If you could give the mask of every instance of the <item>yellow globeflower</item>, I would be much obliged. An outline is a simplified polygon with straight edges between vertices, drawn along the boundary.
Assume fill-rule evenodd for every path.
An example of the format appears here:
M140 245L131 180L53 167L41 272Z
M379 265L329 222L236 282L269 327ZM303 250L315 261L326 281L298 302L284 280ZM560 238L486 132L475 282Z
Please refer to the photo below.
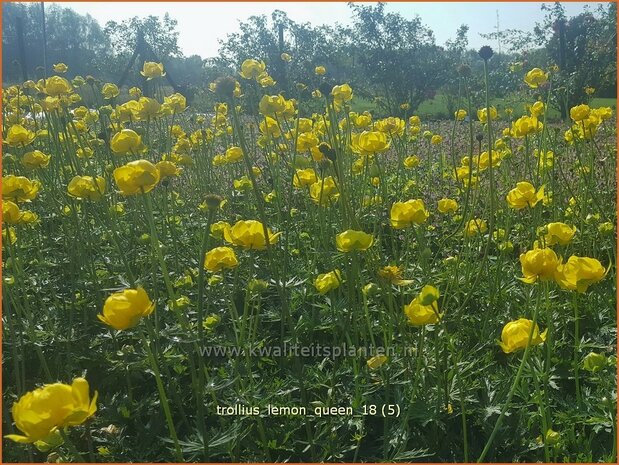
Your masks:
M310 186L310 197L315 203L321 206L327 206L338 200L340 194L335 181L331 175L326 178L322 179L317 179L317 181Z
M429 216L429 214L425 207L423 200L419 199L414 199L404 202L395 202L392 206L390 214L390 219L392 227L399 229L406 228L415 224L421 224L425 222Z
M120 92L116 84L111 83L108 83L104 84L101 92L105 100L106 99L111 99L118 96Z
M539 68L535 68L528 72L527 72L524 78L525 83L527 83L530 88L537 88L547 82L550 73L545 73Z
M290 62L292 60L292 56L290 54L283 52L280 56L281 59L286 62Z
M216 247L205 254L204 265L205 269L212 272L218 272L224 269L231 269L236 267L239 263L235 253L233 249L229 247Z
M507 202L510 207L514 209L522 209L528 207L533 207L544 198L544 185L536 192L534 186L530 183L525 181L523 182L518 182L517 187L510 191L506 197Z
M341 274L340 270L337 269L330 272L318 275L314 281L314 285L317 291L321 294L325 294L330 291L339 287L342 282Z
M360 251L364 251L371 247L374 242L374 236L361 231L352 230L348 230L341 233L336 236L336 246L339 251L343 252Z
M587 257L571 256L565 264L559 265L555 273L555 279L561 288L569 290L575 290L581 293L586 292L589 286L602 280L608 272L597 259Z
M444 214L449 213L455 213L458 208L458 204L456 200L445 198L444 198L438 201L438 210L439 212Z
M187 104L186 99L181 93L175 93L171 95L164 97L164 104L161 106L166 108L170 112L174 114L183 112L186 108Z
M160 175L160 179L162 180L167 177L175 177L179 176L182 172L182 168L178 167L176 163L166 160L162 160L155 165L159 171Z
M570 110L570 116L573 121L578 122L588 119L591 113L591 110L589 106L585 104L581 104L573 107Z
M165 76L164 68L162 63L150 62L145 62L143 66L143 70L139 73L145 77L149 80L160 77Z
M23 395L12 407L12 415L16 426L24 435L11 434L4 437L20 443L31 443L46 439L59 428L78 425L83 423L96 412L97 391L92 398L90 398L88 382L82 377L74 379L71 385L61 383L47 384Z
M143 288L139 287L136 289L127 289L113 294L106 299L102 313L98 315L99 319L106 324L117 330L125 330L133 327L137 325L142 317L150 315L155 310L155 304L151 301Z
M262 74L266 69L266 64L262 61L258 61L254 59L248 59L243 62L241 66L241 70L239 74L246 79L255 79Z
M478 234L484 234L488 229L486 220L481 219L477 218L469 221L465 226L464 230L464 234L466 237L470 237L474 236Z
M481 109L478 109L477 114L478 118L481 123L487 123L488 117L488 111L485 107ZM491 121L492 120L496 120L498 117L498 113L496 109L496 108L491 106L489 112Z
M137 153L143 152L146 148L142 142L141 136L131 129L122 129L121 131L116 133L112 138L110 142L110 146L113 152L118 154Z
M352 88L347 83L342 85L337 85L333 87L331 94L336 102L341 102L339 103L346 102L352 100L353 94Z
M298 169L293 177L293 185L297 188L301 188L306 186L310 186L317 182L317 177L315 172L311 167L306 169Z
M514 137L521 138L526 136L532 134L542 131L544 125L534 116L527 116L525 115L518 119L512 123L512 134Z
M308 150L318 146L320 141L315 133L311 132L303 132L298 135L297 140L297 150L300 152Z
M442 316L439 313L437 300L434 300L429 303L424 304L422 294L421 294L412 300L410 304L404 306L404 312L407 317L410 324L414 326L420 326L428 324L435 324L439 322Z
M2 203L2 221L7 224L17 224L21 222L22 217L22 213L19 208L17 204L9 200L4 200Z
M561 264L561 260L552 249L546 248L541 249L534 249L520 255L520 260L523 278L518 278L523 282L531 284L535 282L539 279L545 281L553 279L558 266Z
M321 76L325 74L326 72L326 68L323 66L319 66L315 67L315 74Z
M53 70L58 73L65 73L68 71L68 67L66 64L62 63L58 63L53 65Z
M242 160L243 158L243 153L241 148L239 147L234 146L228 148L225 153L225 160L230 163L236 162Z
M34 169L42 167L47 167L52 156L47 155L42 152L38 150L36 150L25 153L22 159L22 164L25 168L30 169Z
M286 108L286 101L283 96L278 94L279 95L264 95L261 99L259 103L259 110L262 115L274 117L277 114L281 114Z
M554 244L567 245L571 241L574 236L576 232L576 228L561 222L554 222L546 225L547 234L545 236L545 242L547 246L556 245Z
M71 93L73 89L70 83L65 78L58 76L51 76L45 80L44 92L51 97L55 97L63 94L67 94Z
M507 323L503 328L499 345L505 353L511 353L526 348L528 344L529 338L531 336L531 345L538 345L545 342L547 330L540 334L538 325L536 323L533 328L533 323L531 320L520 318L520 319ZM531 330L534 333L531 335Z
M36 137L36 133L25 128L19 124L15 124L10 127L4 140L4 142L13 147L19 147L28 145L32 143Z
M466 110L462 109L460 109L456 111L454 115L456 120L461 121L462 121L466 118L467 114Z
M96 201L100 199L105 191L106 184L105 179L101 176L97 176L96 179L91 176L74 176L67 186L67 190L70 195L79 199L84 199Z
M262 250L266 249L267 243L267 238L265 238L265 229L262 223L256 220L239 220L234 226L224 229L224 239L228 242L246 249ZM276 243L281 232L273 234L271 230L267 229L266 233L268 238L268 244L272 245Z
M115 169L113 173L115 181L121 191L125 195L130 195L137 194L141 192L149 192L157 185L160 179L160 173L156 166L147 160L137 160Z
M31 201L36 197L41 185L37 180L33 181L23 176L7 175L2 178L2 198L13 200L15 202Z

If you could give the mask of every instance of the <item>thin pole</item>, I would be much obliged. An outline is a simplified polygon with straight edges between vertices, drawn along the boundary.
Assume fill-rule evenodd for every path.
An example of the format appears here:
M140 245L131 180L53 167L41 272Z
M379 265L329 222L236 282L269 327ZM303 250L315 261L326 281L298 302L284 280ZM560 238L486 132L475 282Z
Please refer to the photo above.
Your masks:
M46 76L48 71L47 62L47 39L46 28L45 9L44 2L40 2L41 8L42 21L43 43L43 61L44 73L44 77Z

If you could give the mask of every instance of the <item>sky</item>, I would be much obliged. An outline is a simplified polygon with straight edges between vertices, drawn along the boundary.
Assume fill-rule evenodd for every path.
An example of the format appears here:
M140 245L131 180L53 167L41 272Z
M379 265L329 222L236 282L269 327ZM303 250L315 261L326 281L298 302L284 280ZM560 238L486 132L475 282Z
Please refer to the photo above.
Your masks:
M120 3L92 2L59 2L62 6L72 8L80 14L91 14L102 26L109 20L121 21L132 16L163 16L166 12L178 21L179 45L185 55L198 55L204 58L216 56L218 52L218 39L224 39L227 34L237 31L239 22L253 15L270 14L275 9L283 10L294 22L309 22L314 25L325 24L350 24L351 11L346 2L211 2L205 3L183 2L126 2ZM419 15L423 23L433 30L438 44L442 45L447 40L455 37L456 30L462 23L469 26L469 47L476 48L489 43L478 34L496 32L498 11L499 30L512 29L531 31L536 23L542 20L545 14L541 9L542 2L400 2L392 3L386 2L386 12L399 13L408 19ZM602 2L564 2L567 17L581 13L587 4L592 11Z

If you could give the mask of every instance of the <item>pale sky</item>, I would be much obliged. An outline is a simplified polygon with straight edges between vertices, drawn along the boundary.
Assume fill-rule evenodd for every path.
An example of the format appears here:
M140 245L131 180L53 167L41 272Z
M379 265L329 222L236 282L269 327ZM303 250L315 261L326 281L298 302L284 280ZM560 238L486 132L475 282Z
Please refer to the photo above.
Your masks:
M291 19L297 22L309 22L314 25L325 24L349 24L352 13L346 2L260 2L210 2L206 3L172 2L124 2L120 3L92 2L59 2L63 6L72 8L81 14L91 14L103 27L108 20L120 21L135 16L162 16L167 12L178 21L179 45L185 56L196 54L204 58L215 56L218 51L218 39L224 39L228 33L237 32L239 22L253 15L265 14L269 16L274 9L284 10ZM438 44L442 45L447 40L454 37L457 29L462 23L470 27L468 37L470 47L476 48L489 43L478 34L496 31L498 10L500 30L517 29L531 31L536 22L543 20L544 13L540 9L542 2L399 2L386 4L386 11L399 13L409 19L418 14L426 26L433 30ZM581 13L587 4L593 12L601 2L564 2L564 6L568 17Z

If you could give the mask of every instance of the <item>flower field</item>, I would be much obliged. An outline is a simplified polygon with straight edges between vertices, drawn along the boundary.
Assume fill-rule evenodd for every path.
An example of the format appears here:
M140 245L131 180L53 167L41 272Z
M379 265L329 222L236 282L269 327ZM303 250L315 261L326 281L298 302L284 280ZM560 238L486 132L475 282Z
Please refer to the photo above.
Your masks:
M49 77L3 89L3 458L5 462L280 462L489 462L616 462L616 117L614 109L574 105L568 121L546 121L553 92L553 70L522 69L524 117L513 118L512 109L491 107L488 83L492 51L486 46L480 52L486 79L485 107L472 106L468 68L460 68L458 110L450 121L427 122L402 105L400 116L352 112L354 89L345 82L334 82L323 65L290 95L275 94L269 69L258 59L245 59L234 76L221 77L210 85L213 112L197 114L180 94L163 87L164 65L146 61L142 71L147 86L123 92L114 84L74 75L61 63Z

